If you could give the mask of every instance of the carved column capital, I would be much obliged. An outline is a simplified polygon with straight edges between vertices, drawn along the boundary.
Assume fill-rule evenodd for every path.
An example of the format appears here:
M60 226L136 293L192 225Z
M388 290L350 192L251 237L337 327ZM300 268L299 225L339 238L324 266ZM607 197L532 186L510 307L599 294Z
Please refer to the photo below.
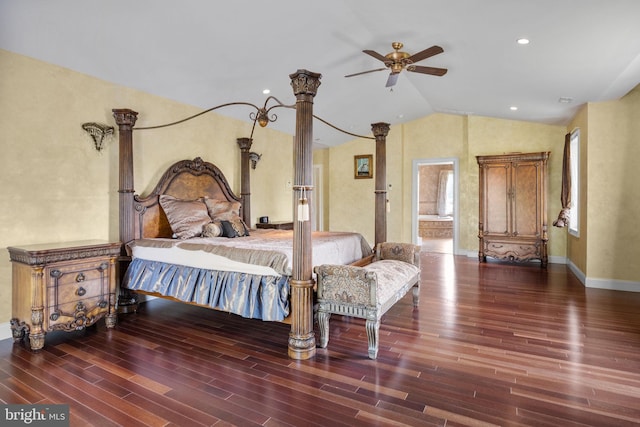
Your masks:
M379 123L374 123L370 126L372 126L372 131L377 141L378 140L382 138L386 138L390 129L390 124L382 122L377 122Z
M131 130L136 122L138 113L130 109L114 109L112 110L116 123L120 129L125 130Z
M296 96L305 94L313 96L317 95L317 90L320 85L321 74L312 72L307 70L300 69L290 75L291 81L291 85Z
M237 138L237 143L239 146L242 152L247 152L251 149L252 143L253 142L252 138L244 137L242 138Z

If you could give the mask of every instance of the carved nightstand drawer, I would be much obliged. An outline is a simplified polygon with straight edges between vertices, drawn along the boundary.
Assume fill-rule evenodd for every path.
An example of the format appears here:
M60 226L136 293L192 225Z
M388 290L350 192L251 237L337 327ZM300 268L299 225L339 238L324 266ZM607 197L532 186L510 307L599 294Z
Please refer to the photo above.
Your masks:
M103 296L108 300L109 289L108 284L104 284L99 279L79 284L69 284L51 287L48 288L48 301L51 305L62 304L79 300L86 299L98 296Z
M120 254L121 246L119 242L83 241L64 244L50 244L8 248L12 264L12 311L11 328L15 342L28 336L32 350L37 350L43 347L46 332L57 330L71 331L86 328L104 317L108 328L114 327L116 322L116 293L115 261Z
M48 326L47 331L60 330L68 331L79 330L89 326L93 324L107 313L109 306L108 301L99 296L79 300L53 306L46 307L44 315L48 320Z
M97 261L87 262L78 264L78 263L59 264L54 268L47 268L47 283L49 287L54 286L60 286L68 284L79 284L84 282L97 281L104 277L104 273L109 269L109 261Z
M109 268L109 262L97 260L99 261L89 263L60 265L55 268L48 268L46 275L48 279L47 295L49 303L54 304L61 304L82 299L90 298L96 296L102 296L108 300L109 288L108 278Z

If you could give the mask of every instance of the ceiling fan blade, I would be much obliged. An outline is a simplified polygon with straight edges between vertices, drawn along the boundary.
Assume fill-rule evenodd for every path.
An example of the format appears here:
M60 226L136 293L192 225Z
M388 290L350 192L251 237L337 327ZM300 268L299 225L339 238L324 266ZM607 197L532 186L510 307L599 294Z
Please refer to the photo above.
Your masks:
M385 87L391 87L395 85L398 79L400 73L390 73L386 84Z
M440 46L434 45L434 46L419 52L409 57L406 61L409 63L415 63L433 56L445 51Z
M443 68L432 67L420 66L416 66L412 65L412 66L407 67L407 71L438 76L442 76L446 74L448 70Z
M385 64L390 61L384 56L372 50L363 50L363 52L385 63Z
M382 71L387 69L385 68L381 68L377 69L361 72L348 75L344 76L347 77L351 77L356 76L373 72Z

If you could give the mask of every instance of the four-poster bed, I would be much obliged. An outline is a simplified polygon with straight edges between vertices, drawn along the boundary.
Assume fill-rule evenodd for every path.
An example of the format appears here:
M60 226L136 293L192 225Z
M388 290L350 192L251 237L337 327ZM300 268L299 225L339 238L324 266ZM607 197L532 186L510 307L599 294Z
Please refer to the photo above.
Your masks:
M208 258L216 257L220 253L212 254L210 249L188 240L171 239L173 231L166 214L160 203L161 196L191 201L213 199L239 205L237 213L246 224L251 224L250 204L249 156L252 138L239 138L237 142L241 151L241 184L240 197L235 196L221 171L216 166L197 158L192 161L179 161L168 169L149 196L142 197L134 195L133 180L133 132L138 113L128 109L114 109L113 113L119 128L119 192L120 240L122 244L120 263L121 286L128 286L134 275L147 276L158 270L146 269L149 265L141 267L134 254L138 251L153 251L162 246L186 255L183 259L193 258L194 251ZM349 243L354 251L339 261L322 259L322 249L312 249L312 243L322 243L322 236L314 234L312 239L311 222L302 217L303 211L294 208L293 219L292 247L286 261L276 256L259 262L260 276L257 281L267 289L266 294L280 298L277 303L268 302L266 310L258 309L259 314L251 317L262 317L263 310L273 314L272 307L282 303L283 288L288 288L289 320L291 327L288 342L288 354L292 359L304 360L314 356L316 345L313 327L314 281L313 268L316 263L367 264L372 258L366 244ZM296 125L294 141L294 179L293 189L294 201L310 196L314 189L312 180L313 102L321 75L305 70L299 70L290 76L295 96ZM390 127L385 123L375 123L372 127L376 142L376 181L375 234L376 244L386 241L386 204L385 139ZM246 264L247 254L238 255L238 249L229 249L224 255L233 252L236 256L232 261ZM203 285L208 279L194 284L186 292L192 295ZM186 288L174 289L161 295L175 298ZM159 288L136 288L135 282L132 287L155 295ZM279 230L251 230L251 234L283 232ZM276 266L290 265L288 271L277 271ZM190 302L203 303L202 293ZM266 274L265 269L275 270L280 276ZM281 312L272 318L267 314L267 320L280 320ZM336 245L331 236L328 245ZM160 274L170 275L165 268ZM246 238L229 240L239 241Z

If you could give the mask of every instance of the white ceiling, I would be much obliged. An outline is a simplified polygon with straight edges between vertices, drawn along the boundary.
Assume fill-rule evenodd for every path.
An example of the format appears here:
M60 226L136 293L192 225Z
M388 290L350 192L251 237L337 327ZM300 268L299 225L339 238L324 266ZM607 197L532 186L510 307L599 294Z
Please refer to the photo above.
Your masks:
M565 125L583 103L620 98L640 82L640 0L339 0L305 1L279 0L268 2L244 0L221 2L201 0L0 0L0 48L49 62L117 84L127 86L205 109L226 102L243 101L263 106L265 88L286 105L295 103L289 75L300 68L323 74L314 103L314 114L354 134L371 135L371 123L387 122L393 126L438 112L486 116ZM404 42L404 51L412 54L436 44L444 48L444 52L417 64L449 69L447 75L440 77L403 72L393 90L386 88L387 70L349 78L345 75L382 67L381 63L361 51L367 48L386 55L394 41ZM352 139L316 121L313 134L317 144L332 146ZM296 125L292 110L277 109L278 120L269 126L293 134ZM235 107L217 112L248 121L250 109ZM139 124L159 124L141 111ZM531 39L530 45L520 46L515 41L522 36ZM572 103L560 103L559 98L572 98ZM108 104L107 109L130 106Z

